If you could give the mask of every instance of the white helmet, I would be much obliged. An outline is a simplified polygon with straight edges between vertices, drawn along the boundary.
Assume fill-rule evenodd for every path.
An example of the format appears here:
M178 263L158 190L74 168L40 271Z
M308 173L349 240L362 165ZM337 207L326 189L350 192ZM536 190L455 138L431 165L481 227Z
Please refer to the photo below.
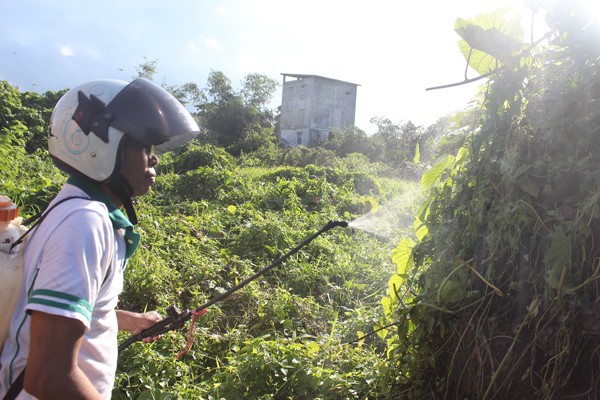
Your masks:
M189 113L176 98L160 87L144 79L139 78L130 83L116 80L102 80L87 82L70 90L59 100L51 116L51 132L49 138L49 152L57 166L68 173L82 175L98 182L111 182L121 174L121 146L124 138L131 138L145 145L158 145L182 134L197 134L200 130Z
M123 145L128 138L147 146L158 145L178 136L184 135L191 136L199 133L199 129L192 117L179 101L164 89L144 79L139 78L130 83L117 80L100 80L88 82L69 90L59 101L53 111L50 123L49 152L56 165L63 171L109 185L121 199L133 223L136 219L131 200L132 191L122 175L123 155Z

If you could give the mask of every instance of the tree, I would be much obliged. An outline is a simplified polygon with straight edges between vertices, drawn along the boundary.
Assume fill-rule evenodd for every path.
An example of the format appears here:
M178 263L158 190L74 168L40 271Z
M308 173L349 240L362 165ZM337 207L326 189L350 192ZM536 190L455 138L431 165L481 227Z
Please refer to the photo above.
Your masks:
M20 94L23 107L29 111L22 114L23 121L28 127L30 135L26 144L26 149L27 153L31 153L39 149L47 149L47 144L50 118L53 110L59 99L67 92L67 88L58 92L48 91L43 94L32 92L25 92Z
M263 128L272 127L274 122L274 113L267 106L278 84L273 80L264 75L256 74L251 74L245 77L242 88L239 92L234 90L230 80L222 71L211 71L207 80L207 86L203 91L204 95L197 106L198 113L202 123L217 139L218 144L226 147L241 139L245 129L253 125L257 125Z
M323 144L324 148L334 151L338 157L343 157L352 153L360 153L366 156L372 161L380 161L381 152L382 148L370 137L361 129L354 127L350 127L345 130L334 130L331 134L330 140L329 140Z
M203 91L199 87L196 83L192 82L187 82L183 84L177 85L172 85L164 82L160 85L163 88L173 95L173 96L185 106L188 106L188 111L190 107L197 108L206 101L206 97Z
M373 140L379 143L383 150L384 157L383 161L396 166L401 166L408 162L413 162L418 145L421 147L424 141L423 129L410 121L402 125L396 125L386 118L372 118L371 122L377 126L378 130L373 136Z
M276 142L276 136L274 135L273 128L263 128L258 125L251 125L244 130L242 137L227 149L230 154L237 156L244 154L250 154L254 155L258 153L263 154L269 154L274 155L278 150L278 146Z
M143 78L153 82L154 75L157 73L157 64L158 60L148 60L145 56L144 58L145 61L136 68L138 76L133 78Z
M23 108L18 90L10 85L7 81L0 81L0 171L4 171L10 168L10 156L17 156L23 153L23 148L26 142L27 126L20 120L19 115L23 113Z
M207 88L205 89L208 95L208 100L212 103L220 105L225 103L236 97L232 86L231 81L223 72L219 71L211 71L207 79Z
M243 81L243 86L240 93L244 101L247 106L255 107L263 112L271 100L274 93L278 86L278 83L274 80L264 75L254 73L246 76Z
M63 95L66 91L54 92L48 91L42 95L34 92L20 92L6 81L0 81L0 156L5 162L12 147L18 155L24 149L28 153L47 148L47 137L51 112L59 98Z

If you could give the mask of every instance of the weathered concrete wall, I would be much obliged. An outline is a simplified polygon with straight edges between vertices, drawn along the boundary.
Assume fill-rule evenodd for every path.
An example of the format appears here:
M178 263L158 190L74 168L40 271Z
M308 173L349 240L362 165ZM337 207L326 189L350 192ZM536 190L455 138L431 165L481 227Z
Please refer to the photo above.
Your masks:
M316 146L329 139L329 129L334 128L345 129L354 125L357 93L357 85L352 83L337 80L313 75L291 75L284 74L284 81L282 91L281 124L281 137L290 145ZM294 80L286 80L287 77L298 78Z

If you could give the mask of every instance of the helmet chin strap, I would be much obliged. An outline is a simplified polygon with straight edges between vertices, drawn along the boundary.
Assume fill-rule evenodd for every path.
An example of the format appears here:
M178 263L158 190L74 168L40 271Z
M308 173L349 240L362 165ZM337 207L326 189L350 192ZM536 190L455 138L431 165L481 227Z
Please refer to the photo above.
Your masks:
M122 202L128 218L133 225L136 225L138 222L137 216L133 205L133 201L132 197L133 191L122 175L120 175L117 179L109 184L109 186L119 198Z

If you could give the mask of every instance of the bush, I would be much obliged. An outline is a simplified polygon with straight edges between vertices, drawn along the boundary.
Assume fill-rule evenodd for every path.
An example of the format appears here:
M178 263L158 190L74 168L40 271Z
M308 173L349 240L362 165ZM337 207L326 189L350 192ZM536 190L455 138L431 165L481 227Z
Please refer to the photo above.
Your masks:
M159 166L159 172L170 171L180 174L190 171L194 171L200 167L210 167L215 168L230 169L233 164L233 160L229 154L223 149L209 144L202 144L197 140L193 140L186 145L181 147L169 156L167 156Z

